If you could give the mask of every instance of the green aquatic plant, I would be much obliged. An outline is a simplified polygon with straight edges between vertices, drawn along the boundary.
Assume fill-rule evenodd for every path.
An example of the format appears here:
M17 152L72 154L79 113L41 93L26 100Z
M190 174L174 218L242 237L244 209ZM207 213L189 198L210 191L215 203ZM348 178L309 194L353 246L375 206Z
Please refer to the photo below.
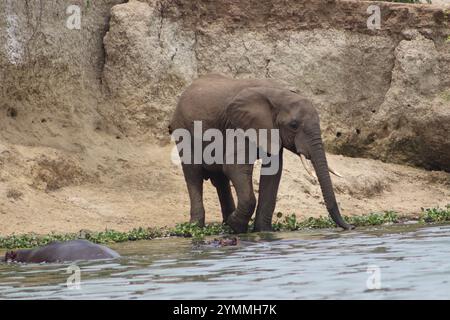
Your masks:
M223 235L232 233L231 229L226 225L219 223L214 223L201 227L194 223L181 223L171 228L166 227L160 228L137 228L127 232L123 232L112 230L107 230L99 232L81 231L78 233L58 234L54 233L43 235L29 234L0 237L0 248L8 249L23 248L28 248L42 246L54 241L66 241L76 239L86 239L95 243L104 244L116 243L129 241L146 240L173 236L184 237L190 237L196 239L202 239L207 236ZM328 216L324 217L311 217L300 220L293 214L284 216L280 211L276 216L273 226L274 231L295 231L305 229L336 228L335 224ZM356 216L344 216L347 222L358 227L399 223L411 219L400 215L394 211L386 211L379 213L371 213L366 215ZM424 223L441 223L450 221L450 204L443 208L423 208L419 216L419 222ZM250 227L252 228L252 221Z
M335 227L335 223L328 216L312 217L307 218L299 222L294 214L286 216L281 220L282 215L278 214L277 216L278 220L273 225L275 231L294 231L302 229L308 229L331 228ZM349 223L358 227L365 226L372 226L393 223L397 223L403 220L405 220L393 211L386 211L382 213L371 213L367 215L357 216L344 216L345 220Z
M106 230L102 232L87 232L84 236L84 238L95 243L115 243L129 241L146 240L150 240L156 238L163 237L167 236L167 231L161 227L161 229L155 228L137 228L127 232L121 232L113 230Z
M58 241L66 241L76 239L78 237L74 234L52 234L54 233L42 236L34 234L13 235L6 237L0 237L0 247L5 248L11 249L16 248L27 248L40 246L45 245L51 242Z
M368 215L356 216L346 217L350 223L356 226L371 226L396 223L400 222L401 218L397 212L391 211L386 211L381 213L371 213Z
M426 223L438 223L450 221L450 203L443 208L438 207L434 208L421 208L421 213L419 217L419 222Z
M204 227L200 227L195 223L179 223L172 229L168 232L171 236L175 236L199 238L204 238L205 236L225 234L231 233L231 229L227 226L223 224L217 223L209 224Z

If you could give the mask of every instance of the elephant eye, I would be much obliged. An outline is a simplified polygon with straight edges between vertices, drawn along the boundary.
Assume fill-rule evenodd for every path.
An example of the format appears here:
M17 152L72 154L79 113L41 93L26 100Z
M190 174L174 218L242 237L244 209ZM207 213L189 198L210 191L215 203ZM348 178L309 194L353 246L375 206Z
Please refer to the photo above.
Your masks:
M290 124L288 124L291 129L296 130L298 129L299 125L298 121L296 120L292 120L292 121L288 123Z

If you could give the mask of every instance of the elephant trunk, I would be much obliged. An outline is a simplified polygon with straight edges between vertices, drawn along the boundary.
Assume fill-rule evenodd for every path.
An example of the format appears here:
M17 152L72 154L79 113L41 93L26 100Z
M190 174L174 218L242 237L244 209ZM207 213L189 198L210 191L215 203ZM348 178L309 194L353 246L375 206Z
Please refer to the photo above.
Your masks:
M353 226L345 222L340 213L336 200L330 176L328 169L328 165L320 133L320 128L315 130L313 134L310 142L311 160L319 182L326 206L330 216L336 224L340 227L344 229L353 229Z

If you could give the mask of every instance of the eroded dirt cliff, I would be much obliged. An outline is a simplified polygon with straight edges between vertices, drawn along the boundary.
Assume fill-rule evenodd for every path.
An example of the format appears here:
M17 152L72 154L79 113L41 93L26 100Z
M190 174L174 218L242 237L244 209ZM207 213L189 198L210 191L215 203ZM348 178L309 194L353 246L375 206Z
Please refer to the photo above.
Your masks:
M131 131L139 128L145 132L150 128L159 137L182 89L199 75L211 72L219 72L235 77L275 78L298 90L314 101L321 112L325 140L330 151L351 156L363 156L393 162L415 164L429 169L450 170L450 54L450 45L446 40L449 33L450 16L443 8L424 5L378 3L381 9L381 30L370 30L367 26L367 7L375 2L349 1L168 1L130 2L113 8L110 29L105 38L106 60L104 77L115 101L123 102L115 115L123 126Z
M123 230L139 226L167 225L188 220L188 203L181 170L170 162L170 147L166 126L179 94L195 77L210 72L219 72L235 77L275 78L298 90L315 102L320 111L324 136L329 151L357 158L330 155L331 161L347 178L334 180L343 214L360 214L372 211L395 210L405 213L415 213L421 207L444 205L450 200L449 174L442 171L433 172L361 158L367 157L439 170L450 170L450 72L449 15L442 7L425 5L407 5L378 2L382 15L381 30L368 30L367 25L367 7L374 2L354 1L189 1L185 0L137 1L23 1L1 0L0 9L0 234L113 228ZM296 159L288 158L281 186L277 210L300 215L326 215L319 187L307 177ZM207 221L220 220L215 191L209 185L206 190ZM82 9L81 30L71 30L66 27L68 6L74 4Z

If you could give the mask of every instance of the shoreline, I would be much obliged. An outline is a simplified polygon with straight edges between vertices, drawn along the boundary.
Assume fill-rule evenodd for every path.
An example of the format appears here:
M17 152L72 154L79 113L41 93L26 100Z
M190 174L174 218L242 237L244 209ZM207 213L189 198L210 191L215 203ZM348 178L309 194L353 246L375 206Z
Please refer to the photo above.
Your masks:
M169 160L173 145L157 146L152 142L139 145L123 140L98 139L87 152L84 161L73 155L70 161L63 156L54 155L55 149L51 148L11 146L8 150L10 159L4 162L1 172L3 181L0 185L0 224L0 236L30 234L77 233L81 230L97 231L112 230L126 232L141 227L173 227L177 224L189 221L189 199L182 170ZM327 161L345 178L331 177L342 215L353 216L389 210L411 217L419 214L421 207L445 207L450 201L450 173L439 171L431 171L369 159L347 157L327 153ZM280 184L275 211L287 214L295 213L298 220L312 216L316 218L327 215L322 193L317 182L307 174L294 154L285 154L283 174ZM216 189L208 182L203 184L207 223L222 222L222 217ZM253 180L256 195L259 190L259 174L260 164L256 162ZM103 140L105 145L97 145Z
M77 233L52 233L40 235L31 233L19 235L0 236L0 249L4 250L36 247L45 245L54 241L66 241L76 239L85 239L100 244L110 244L130 241L149 240L160 238L175 237L191 237L197 239L202 239L207 236L226 235L231 233L229 227L220 223L207 224L203 229L194 224L186 223L181 223L173 227L142 227L123 232L112 230L108 230L97 232L93 232L82 230ZM365 215L353 216L344 216L344 219L357 227L378 226L382 225L403 224L409 221L415 221L423 225L435 223L442 223L450 221L450 203L444 207L422 208L418 216L401 215L393 211L385 211L381 213L370 213ZM310 217L299 221L294 214L284 216L283 214L277 212L273 226L273 232L288 231L296 231L308 229L317 229L336 228L334 222L328 217ZM251 231L252 222L249 228Z

